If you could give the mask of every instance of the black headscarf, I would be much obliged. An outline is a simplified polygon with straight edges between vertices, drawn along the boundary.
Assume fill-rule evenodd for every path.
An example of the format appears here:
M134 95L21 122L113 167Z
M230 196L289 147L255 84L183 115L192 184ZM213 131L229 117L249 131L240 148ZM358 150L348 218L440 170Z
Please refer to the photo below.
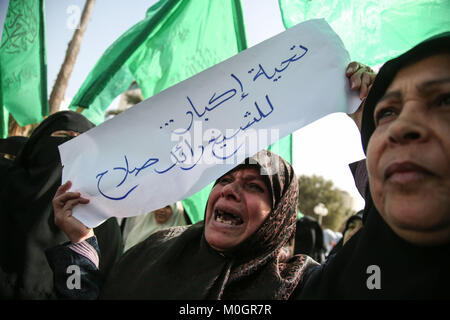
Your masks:
M69 240L55 225L52 204L52 200L57 189L61 184L62 169L58 149L59 145L71 138L51 137L52 133L59 130L68 130L82 133L95 126L82 115L72 111L63 111L54 114L45 119L34 131L26 143L23 149L13 162L2 180L0 198L0 298L7 299L41 299L54 298L53 291L53 274L46 260L44 250ZM104 254L101 260L101 268L106 270L118 257L122 250L121 245L120 229L116 220L110 220L97 229L97 233L100 246L104 247Z
M366 163L366 159L364 159L348 164L354 179L355 185L362 198L364 199L366 193L366 189L368 182L367 170Z
M317 262L321 263L325 260L326 248L324 242L323 230L319 223L315 219L305 216L297 221L296 228L295 243L294 250L294 254L305 254L313 258Z
M274 154L264 150L253 157L249 163L257 164L262 168L267 170L266 183L272 193L274 208L258 230L238 246L224 253L217 252L210 247L204 237L204 221L185 227L174 227L154 234L125 253L112 272L104 287L103 298L108 299L287 299L301 279L304 273L310 266L315 264L311 258L302 255L294 256L287 261L282 249L294 235L295 231L298 184L292 168L288 163ZM270 172L271 165L279 163L279 169L276 174Z
M16 157L24 146L28 138L21 136L12 136L4 139L0 139L0 154L5 154ZM13 161L13 158L9 159L0 155L0 181L4 182L3 176Z
M302 299L419 299L450 298L450 244L431 247L419 247L406 241L393 232L383 219L373 203L369 187L366 187L366 203L364 211L364 225L335 255L331 256L324 265L310 273L306 282L295 293L296 297ZM369 140L375 128L373 113L376 105L400 69L413 63L435 54L442 53L450 53L450 33L447 32L424 41L399 57L389 61L381 68L372 86L365 104L362 123L362 140L364 149L366 152ZM380 289L374 288L379 273Z
M0 153L4 153L12 155L17 156L22 149L26 142L28 138L23 136L11 136L9 137L4 139L0 139Z

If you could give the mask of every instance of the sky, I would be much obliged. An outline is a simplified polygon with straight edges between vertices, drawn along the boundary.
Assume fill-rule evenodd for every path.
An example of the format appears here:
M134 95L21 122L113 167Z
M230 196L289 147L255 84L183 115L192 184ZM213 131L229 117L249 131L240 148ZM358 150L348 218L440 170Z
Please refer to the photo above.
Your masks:
M319 175L333 182L336 187L349 193L354 198L354 210L361 210L364 206L364 201L359 194L355 186L348 164L364 158L359 132L352 120L346 114L332 114L293 133L293 166L297 175ZM105 50L123 33L139 21L144 18L146 10L157 0L130 0L124 1L96 0L94 9L92 14L67 88L66 95L69 99L74 96L89 73ZM76 20L81 14L85 0L45 0L48 89L49 96L64 58L68 44L72 37L76 27ZM284 31L277 0L241 0L243 8L248 48L279 33ZM9 0L0 0L0 27L2 31Z

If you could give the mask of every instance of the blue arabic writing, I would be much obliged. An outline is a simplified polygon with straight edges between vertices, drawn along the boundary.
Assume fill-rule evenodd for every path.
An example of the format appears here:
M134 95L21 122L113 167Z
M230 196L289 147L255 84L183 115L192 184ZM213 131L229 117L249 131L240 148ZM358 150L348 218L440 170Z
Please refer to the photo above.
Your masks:
M188 140L184 139L171 149L170 155L173 163L164 169L154 167L161 160L153 157L148 158L141 166L137 166L130 170L128 158L124 154L124 166L113 167L112 171L104 170L96 175L97 183L97 188L100 194L106 198L112 200L122 200L128 197L139 185L138 183L121 192L115 191L121 195L114 196L105 192L102 183L104 177L113 172L121 172L120 181L115 187L109 187L109 189L116 189L120 187L132 176L136 177L144 170L152 167L152 172L159 174L164 174L177 167L185 171L193 169L199 162L202 158L207 148L210 147L212 156L221 160L225 160L237 154L244 143L241 143L236 146L232 145L231 152L226 152L227 142L236 137L239 133L244 132L256 123L270 116L274 112L274 107L268 93L265 96L268 108L262 108L255 100L253 104L256 110L256 115L252 117L252 112L248 110L245 111L243 118L248 121L232 132L226 135L217 130L207 142L202 145L192 146ZM183 135L189 132L192 128L195 117L204 121L209 121L208 117L202 118L206 114L211 112L231 99L239 92L241 101L246 98L249 94L244 91L244 86L242 82L235 74L231 73L230 77L238 84L238 88L232 88L221 93L213 92L208 102L208 106L199 107L195 106L191 97L186 96L188 108L185 114L187 117L187 124L184 129L173 130L172 133L178 135ZM266 79L276 82L281 78L281 73L288 69L291 63L298 61L305 56L308 51L306 47L299 45L298 48L303 51L299 54L295 54L289 58L281 61L279 67L275 67L273 73L268 74L262 64L258 64L257 71L251 80L254 82L262 76ZM174 123L174 119L170 119L159 127L162 129ZM247 73L250 75L256 70L252 67ZM291 52L298 46L294 45L290 47Z

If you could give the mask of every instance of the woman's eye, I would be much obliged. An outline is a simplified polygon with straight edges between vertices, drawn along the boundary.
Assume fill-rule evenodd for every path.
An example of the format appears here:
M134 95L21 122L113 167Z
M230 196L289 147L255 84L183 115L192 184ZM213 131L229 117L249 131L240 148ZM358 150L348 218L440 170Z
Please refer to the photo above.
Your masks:
M446 93L438 97L437 104L439 106L450 106L450 93Z
M232 183L230 182L232 181L231 178L227 177L222 177L219 181L219 183L224 184Z
M375 123L377 124L384 119L388 118L396 114L394 109L390 107L385 107L387 108L383 108L376 112L375 119Z
M251 183L247 185L252 189L260 192L264 192L264 190L259 184Z

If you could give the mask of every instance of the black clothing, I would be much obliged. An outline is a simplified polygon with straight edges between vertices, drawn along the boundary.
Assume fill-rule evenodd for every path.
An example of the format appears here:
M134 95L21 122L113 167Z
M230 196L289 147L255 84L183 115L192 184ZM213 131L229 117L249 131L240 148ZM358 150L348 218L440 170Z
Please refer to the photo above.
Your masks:
M5 174L0 187L0 299L45 299L54 298L52 272L47 263L44 250L55 245L68 241L67 237L55 226L52 203L53 198L57 189L61 184L62 169L57 146L71 138L56 137L50 136L54 132L60 130L69 130L81 133L86 131L95 126L82 115L71 111L62 111L54 114L45 119L34 131L26 143L22 151L16 158ZM111 264L120 256L122 248L120 230L116 220L112 219L97 228L100 246L102 249L101 270L108 271Z

